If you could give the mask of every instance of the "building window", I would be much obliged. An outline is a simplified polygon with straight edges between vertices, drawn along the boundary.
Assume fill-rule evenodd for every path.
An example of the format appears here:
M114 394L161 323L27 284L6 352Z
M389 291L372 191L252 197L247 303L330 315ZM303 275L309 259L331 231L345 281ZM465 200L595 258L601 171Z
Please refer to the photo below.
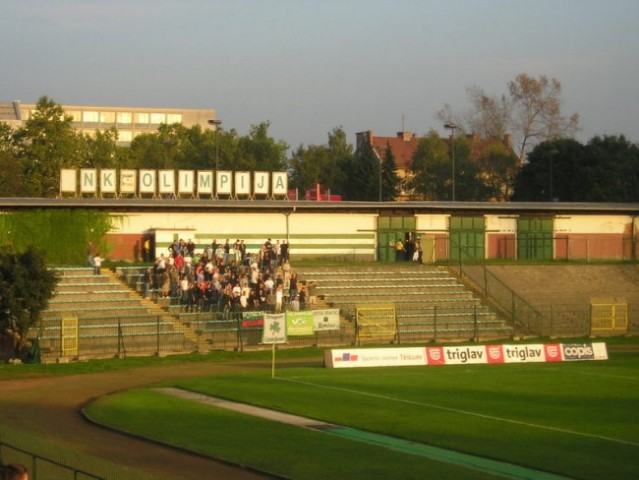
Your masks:
M136 113L135 116L135 123L140 124L148 124L149 122L149 114L147 113Z
M71 117L73 122L80 122L82 117L80 111L65 111L65 114Z
M121 130L123 131L118 131L118 142L131 142L133 138L133 132L129 130Z
M166 122L166 114L164 113L151 113L150 118L150 123L153 124L162 124Z
M167 124L182 123L182 114L172 113L174 114L167 114L167 118L166 122Z
M96 111L86 111L82 112L82 122L89 123L97 123L99 120L99 113Z
M116 122L119 124L131 124L132 122L132 114L129 112L118 112L116 115Z
M100 122L103 123L115 123L115 112L108 112L104 111L106 112L100 112Z

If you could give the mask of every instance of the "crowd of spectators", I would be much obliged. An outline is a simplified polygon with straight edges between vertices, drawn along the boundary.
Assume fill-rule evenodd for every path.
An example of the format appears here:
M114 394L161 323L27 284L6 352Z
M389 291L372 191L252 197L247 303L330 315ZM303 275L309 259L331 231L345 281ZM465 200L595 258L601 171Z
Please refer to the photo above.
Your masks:
M169 298L186 312L209 311L219 311L236 314L245 311L259 311L280 312L307 308L316 298L309 298L308 290L314 291L315 284L299 281L296 273L291 268L289 243L277 240L274 244L270 238L262 244L257 253L248 253L245 242L239 239L232 243L227 238L224 243L214 240L197 254L195 244L191 241L179 240L170 245L166 254L162 253L146 271L144 282L146 298L152 294L164 298Z

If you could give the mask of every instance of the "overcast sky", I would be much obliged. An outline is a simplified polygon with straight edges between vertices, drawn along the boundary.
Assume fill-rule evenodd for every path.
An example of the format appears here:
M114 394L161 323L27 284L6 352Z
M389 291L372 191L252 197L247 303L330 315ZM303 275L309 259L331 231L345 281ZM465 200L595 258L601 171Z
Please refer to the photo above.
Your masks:
M357 131L372 130L378 135L391 136L402 128L422 135L432 128L445 133L433 116L447 102L460 112L468 108L466 88L475 85L496 96L506 92L506 84L519 73L558 79L562 84L564 114L579 113L582 127L577 140L585 142L597 134L623 134L634 143L639 142L639 0L198 0L0 0L0 101L36 102L43 94L62 104L215 109L225 129L235 128L243 136L252 124L271 121L271 135L293 146L326 143L330 130L342 126L353 144Z

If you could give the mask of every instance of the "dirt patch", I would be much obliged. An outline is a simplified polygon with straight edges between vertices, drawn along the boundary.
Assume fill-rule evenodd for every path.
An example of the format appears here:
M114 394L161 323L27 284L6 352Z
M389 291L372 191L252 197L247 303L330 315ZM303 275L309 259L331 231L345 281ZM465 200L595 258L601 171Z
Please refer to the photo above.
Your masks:
M182 479L187 480L216 479L227 479L252 480L272 477L226 463L117 432L92 424L81 415L80 409L94 398L131 388L147 386L173 379L215 375L242 371L256 367L254 360L251 365L204 362L155 367L116 372L49 378L4 381L0 382L0 421L7 431L27 432L69 451L83 452L144 473L155 479ZM4 437L4 441L11 443L11 439Z

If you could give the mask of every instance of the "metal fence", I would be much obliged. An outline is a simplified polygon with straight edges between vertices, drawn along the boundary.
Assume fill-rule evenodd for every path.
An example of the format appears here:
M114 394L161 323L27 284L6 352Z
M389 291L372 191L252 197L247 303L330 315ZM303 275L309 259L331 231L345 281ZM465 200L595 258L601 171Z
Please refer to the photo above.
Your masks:
M77 329L62 328L63 321L68 321L69 317L59 317L49 318L42 321L37 338L42 358L109 357L124 357L128 355L142 355L159 354L163 352L181 352L194 350L194 343L188 336L188 332L168 316L147 314L146 315L108 316L96 318L77 318Z
M483 264L465 263L460 259L459 263L448 267L473 288L494 308L512 322L514 335L541 335L543 314L530 304L488 270Z
M0 464L10 464L15 463L24 465L29 470L29 478L32 480L105 480L105 478L88 472L70 465L33 453L7 442L0 438Z

